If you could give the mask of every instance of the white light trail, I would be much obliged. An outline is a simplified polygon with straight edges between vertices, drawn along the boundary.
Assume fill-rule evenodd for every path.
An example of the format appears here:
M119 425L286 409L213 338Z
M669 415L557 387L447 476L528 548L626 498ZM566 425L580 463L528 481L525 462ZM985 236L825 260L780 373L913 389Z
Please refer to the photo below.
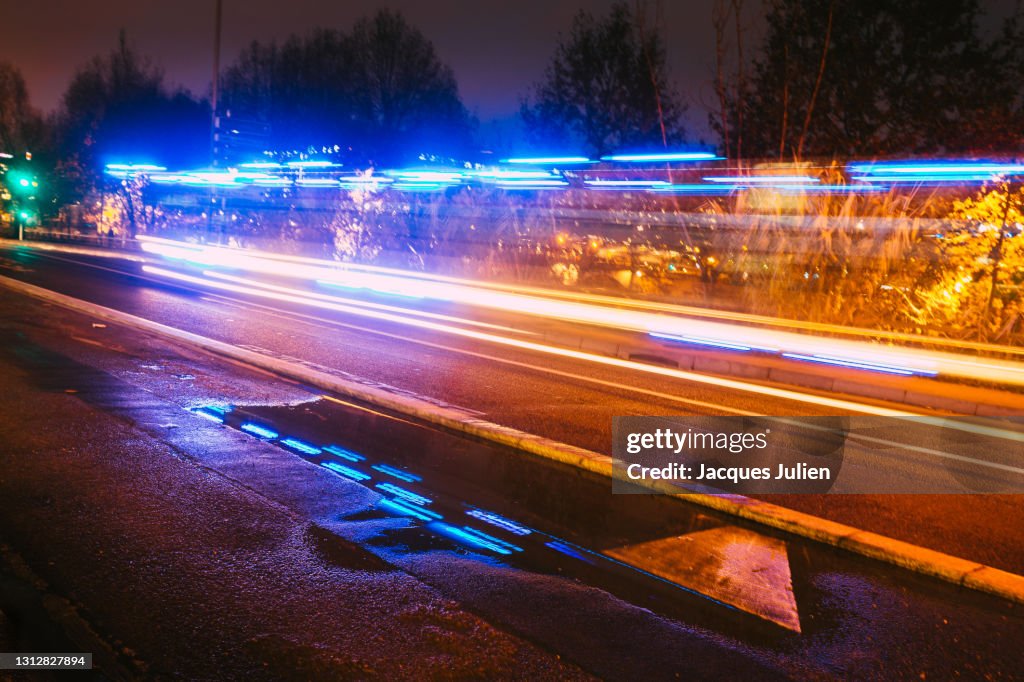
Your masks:
M989 381L1002 385L1024 385L1024 364L994 359L978 359L946 352L890 346L855 340L831 338L662 314L665 308L653 308L658 312L607 305L610 296L602 300L584 295L550 296L525 288L490 286L458 279L424 275L368 266L352 266L298 257L283 256L239 249L199 245L145 238L141 246L148 252L204 266L236 269L288 278L319 282L356 290L449 302L558 320L656 335L711 340L721 345L768 349L797 356L838 358L849 367L865 370L880 366L898 368L905 373L932 376L936 374ZM815 324L806 324L798 328L815 331Z
M317 307L393 323L425 329L520 349L624 369L658 375L708 385L850 412L880 416L905 417L913 413L838 399L801 393L794 391L641 363L542 344L393 314L318 300L296 290L295 294L280 293L253 286L248 286L189 275L152 266L144 266L143 270L151 274L187 282L214 289L229 291L240 294Z
M359 306L371 309L406 314L448 322L529 336L536 336L536 333L493 324L446 315L398 307L372 303L356 299L342 298L314 292L306 292L213 271L204 271L203 275L210 277L284 293L300 295L338 304Z

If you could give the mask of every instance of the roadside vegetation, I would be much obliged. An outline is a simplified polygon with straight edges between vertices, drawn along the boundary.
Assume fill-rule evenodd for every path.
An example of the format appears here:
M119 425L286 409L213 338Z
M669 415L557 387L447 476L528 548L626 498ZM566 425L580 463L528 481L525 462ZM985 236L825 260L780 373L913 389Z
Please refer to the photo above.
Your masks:
M325 27L278 41L251 43L224 68L217 113L207 96L179 89L122 31L115 46L78 67L56 111L47 115L32 108L24 80L15 65L0 64L0 217L8 229L16 224L95 234L108 243L127 244L137 234L159 234L456 274L622 294L828 323L1017 345L1024 343L1022 193L1020 181L973 186L904 188L876 194L743 191L715 199L581 190L580 179L603 168L573 171L567 191L519 192L466 186L434 192L266 190L238 203L207 189L167 193L142 176L113 180L101 171L110 162L148 162L178 168L261 160L324 159L367 174L403 164L464 167L482 162L472 154L487 147L491 163L509 149L485 137L460 97L454 74L425 35L398 13L384 10L346 27ZM758 8L741 0L718 0L711 20L715 38L712 102L698 102L677 88L665 60L672 33L659 2L616 3L604 15L580 11L552 50L548 66L521 99L522 143L598 156L617 150L656 150L697 144L687 133L699 104L706 110L718 150L732 175L797 168L829 184L844 184L843 165L848 159L905 156L1019 157L1024 151L1024 9L1017 8L987 32L980 29L984 15L976 0L890 2L773 0ZM645 177L685 183L685 170L644 167ZM764 35L753 45L748 24L751 10L764 13ZM210 114L222 117L224 137L211 153ZM26 190L11 189L12 177L31 181Z

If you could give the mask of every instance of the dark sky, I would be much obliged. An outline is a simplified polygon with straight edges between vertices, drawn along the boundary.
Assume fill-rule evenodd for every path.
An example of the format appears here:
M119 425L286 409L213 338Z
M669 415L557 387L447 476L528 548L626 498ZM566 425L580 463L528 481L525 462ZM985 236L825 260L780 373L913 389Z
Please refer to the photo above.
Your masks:
M248 41L277 39L318 26L350 27L354 20L384 5L400 11L433 41L441 58L454 69L466 105L483 120L512 115L522 94L541 76L561 32L566 32L576 11L582 7L603 14L614 0L389 0L224 0L222 65L229 64ZM47 111L54 108L76 67L92 55L110 50L116 43L119 28L126 28L130 41L163 67L171 82L205 94L210 84L214 0L0 0L0 60L10 61L23 70L35 105ZM672 77L690 104L690 129L702 133L706 117L704 105L711 101L711 75L715 58L710 13L715 0L662 0L663 26ZM745 19L751 51L760 33L759 0L746 0L749 16ZM1017 0L987 0L997 14L1005 14Z
M524 0L495 2L484 0L314 0L224 0L222 65L230 62L250 39L281 39L294 32L304 32L317 25L348 28L354 20L384 5L400 11L433 41L442 59L454 69L466 105L483 119L508 115L517 109L519 97L540 77L561 32L566 32L576 11L582 7L603 14L613 0ZM92 55L114 47L119 27L126 27L129 41L160 63L172 82L204 94L210 85L214 0L0 0L0 58L17 64L27 79L34 105L45 110L54 109L75 68ZM711 0L672 0L661 3L673 77L696 106L701 98L696 89L709 84L714 52L710 22Z

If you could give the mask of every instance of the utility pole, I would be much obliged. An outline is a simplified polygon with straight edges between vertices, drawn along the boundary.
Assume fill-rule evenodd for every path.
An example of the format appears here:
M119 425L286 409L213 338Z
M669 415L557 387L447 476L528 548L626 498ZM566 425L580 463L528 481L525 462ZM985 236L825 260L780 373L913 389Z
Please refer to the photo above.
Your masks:
M220 123L218 107L219 87L219 70L222 15L222 0L216 0L215 7L212 86L211 109L211 145L212 165L217 167L219 152L219 133Z
M216 168L219 164L220 144L220 121L218 105L219 87L219 72L222 14L222 0L215 0L215 7L212 84L211 101L211 165ZM213 215L217 205L217 198L215 184L212 184L210 194L210 202L207 208L207 237L209 238L213 230ZM216 241L221 242L220 234Z

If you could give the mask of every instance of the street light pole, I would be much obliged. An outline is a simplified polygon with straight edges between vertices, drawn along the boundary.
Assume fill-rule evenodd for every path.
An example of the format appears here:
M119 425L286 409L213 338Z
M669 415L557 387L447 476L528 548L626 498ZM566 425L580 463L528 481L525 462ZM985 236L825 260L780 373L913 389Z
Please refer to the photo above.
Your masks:
M219 164L219 138L220 120L218 108L219 84L219 72L222 13L222 0L216 0L215 5L212 82L211 103L211 165L216 168ZM211 185L210 196L210 202L207 208L207 239L213 231L213 216L217 201L215 185ZM221 241L218 235L217 242Z
M219 72L222 12L222 0L216 0L215 5L214 39L213 52L212 94L211 101L211 144L212 166L218 166L219 144L219 134L220 122L218 108L219 86Z

